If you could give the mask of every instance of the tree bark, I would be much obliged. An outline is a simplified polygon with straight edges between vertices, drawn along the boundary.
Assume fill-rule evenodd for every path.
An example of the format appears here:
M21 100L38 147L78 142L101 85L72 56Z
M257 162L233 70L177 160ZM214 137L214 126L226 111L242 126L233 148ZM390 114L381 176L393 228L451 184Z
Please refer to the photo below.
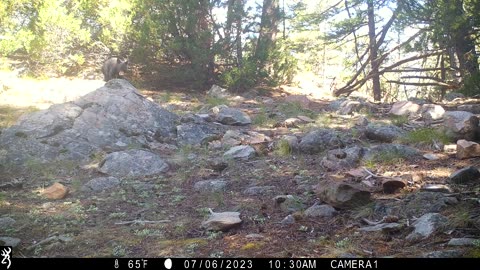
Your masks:
M379 74L378 70L379 68L378 49L376 40L375 25L374 2L373 0L367 0L368 9L367 13L368 19L370 54L370 59L372 79L373 91L374 101L381 101L381 90Z
M270 51L274 48L277 34L278 33L279 13L279 0L264 0L263 3L262 16L261 20L259 36L257 42L255 52L255 57L258 62L258 68L261 69L264 67L268 58Z

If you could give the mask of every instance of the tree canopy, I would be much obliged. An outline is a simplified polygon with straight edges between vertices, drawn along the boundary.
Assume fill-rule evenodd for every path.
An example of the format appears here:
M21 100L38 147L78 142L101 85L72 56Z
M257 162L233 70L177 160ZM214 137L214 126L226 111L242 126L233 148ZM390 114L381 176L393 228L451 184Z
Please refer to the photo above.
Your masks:
M151 68L155 60L188 66L184 75L204 86L216 82L235 90L247 89L259 84L277 85L291 82L295 73L311 72L319 78L323 87L331 87L334 95L348 95L356 91L364 91L378 101L413 96L440 98L448 89L458 89L469 95L480 94L480 79L477 54L480 0L431 0L415 1L332 0L318 1L298 0L197 0L193 1L173 0L5 0L0 3L0 54L7 57L18 57L23 59L33 74L77 75L86 64L102 60L109 56L123 56Z

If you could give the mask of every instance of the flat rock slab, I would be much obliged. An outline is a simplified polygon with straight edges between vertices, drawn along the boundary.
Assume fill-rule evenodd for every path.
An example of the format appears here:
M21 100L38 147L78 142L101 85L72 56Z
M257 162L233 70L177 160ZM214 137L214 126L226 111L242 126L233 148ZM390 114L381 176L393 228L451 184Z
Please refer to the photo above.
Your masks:
M397 231L403 228L404 227L403 224L395 223L381 223L383 224L379 224L372 226L363 227L358 229L359 231L372 232L381 231L385 233L387 233Z
M17 238L9 237L0 237L0 246L11 246L13 248L17 247L21 242L21 239Z
M308 217L332 217L337 214L337 212L332 206L324 204L325 205L316 205L312 206L305 210L304 214Z
M194 185L194 190L201 192L222 192L226 190L227 183L228 182L223 179L210 179L212 180L207 180L197 181Z
M476 167L470 166L465 168L458 170L450 175L449 180L450 182L458 184L463 184L477 181L480 177L480 172Z
M359 187L352 185L348 183L333 181L324 181L316 186L316 192L320 199L337 208L345 209L349 209L353 208L367 204L371 202L371 196L370 192L364 190Z
M436 213L427 213L419 218L413 223L414 231L406 237L406 240L412 242L422 240L427 238L435 233L439 232L445 229L449 220L444 216L440 214Z
M118 178L114 177L99 177L93 179L89 181L82 187L82 191L87 192L99 192L113 188L119 185L120 184L120 180Z
M480 241L479 239L469 238L452 238L447 244L447 245L452 246L475 246L476 243L480 243Z
M207 221L202 222L202 227L207 230L216 231L227 231L232 228L238 226L242 223L239 212L223 212L217 213L211 212L211 214Z
M254 148L252 146L246 145L238 145L240 146L235 146L231 148L226 152L222 155L226 158L231 159L248 160L256 156L256 152Z
M170 166L159 156L151 152L143 150L136 150L134 149L125 151L115 152L107 155L104 162L99 171L106 174L117 177L138 177L149 176L166 172Z

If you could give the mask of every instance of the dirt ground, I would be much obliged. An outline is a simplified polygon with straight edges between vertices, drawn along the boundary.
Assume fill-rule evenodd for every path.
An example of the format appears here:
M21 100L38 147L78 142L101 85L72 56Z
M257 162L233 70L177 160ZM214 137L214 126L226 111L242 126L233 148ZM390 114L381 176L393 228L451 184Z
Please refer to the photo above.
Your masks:
M471 205L468 198L478 198L479 187L457 187L456 191L462 199L460 204L444 213L458 227L449 234L440 234L419 243L411 244L404 241L409 230L386 234L381 232L368 233L357 231L364 225L362 218L375 219L372 204L357 209L343 210L331 218L307 218L301 210L293 214L296 222L285 226L281 222L288 214L272 200L277 195L292 194L308 208L318 200L314 190L299 188L298 179L306 186L317 184L321 180L337 176L344 177L345 171L330 172L318 165L324 155L308 155L296 153L283 154L266 147L259 157L250 162L232 162L224 171L216 171L208 166L209 162L222 153L222 149L196 148L184 147L165 155L172 161L172 169L165 175L143 179L125 179L119 187L100 194L87 194L79 190L87 181L99 175L94 169L82 169L72 164L55 164L49 167L30 164L27 170L0 176L0 183L19 179L24 183L21 188L0 190L0 216L8 216L16 221L15 226L0 233L21 239L17 254L27 257L351 257L415 257L429 251L450 249L445 245L452 236L480 236L480 229L470 221L480 215L478 204ZM0 94L0 128L9 127L23 113L46 108L52 104L70 101L103 85L104 81L60 78L44 80L22 79L13 72L1 71L0 80L5 87ZM378 164L369 169L376 175L404 177L408 175L421 174L426 176L419 182L412 182L403 191L390 195L374 192L375 201L390 201L401 200L407 195L417 191L423 183L443 183L453 171L470 165L480 166L480 159L457 160L454 154L445 154L443 158L435 161L417 160ZM258 107L273 113L283 101L283 96L292 93L306 93L313 102L308 108L314 115L322 115L315 122L330 126L347 133L356 117L340 117L327 112L328 99L316 96L312 86L303 92L301 88L289 87L251 90L249 98L239 103L231 102L232 106L252 112L252 119L261 114ZM145 95L176 113L194 112L210 102L203 91L196 91L182 84L176 89L174 82L167 82L167 75L152 74L150 78L135 78L131 81ZM201 224L209 215L209 208L216 212L237 211L241 213L242 225L227 232L209 232L202 229ZM200 193L192 188L196 181L224 177L229 183L227 191L222 193ZM273 126L269 123L262 122L238 129L258 131L273 136L285 133L304 133L309 127L291 129ZM65 199L52 201L40 196L41 190L55 182L61 182L71 190ZM275 186L274 194L247 196L242 191L251 185L262 186ZM467 249L468 256L480 256L480 247ZM259 96L273 98L273 104L261 104ZM361 144L370 145L359 134L357 139ZM420 149L426 153L432 151L427 144ZM368 117L381 118L385 115L372 115Z

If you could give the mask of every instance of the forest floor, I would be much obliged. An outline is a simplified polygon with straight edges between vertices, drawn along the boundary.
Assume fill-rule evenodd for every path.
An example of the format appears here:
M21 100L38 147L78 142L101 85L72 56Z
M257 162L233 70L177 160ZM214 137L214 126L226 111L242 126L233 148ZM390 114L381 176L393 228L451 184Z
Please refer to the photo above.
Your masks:
M83 194L80 189L86 182L100 174L73 166L61 165L54 167L31 165L28 171L7 177L22 179L25 183L21 189L0 190L0 217L8 216L15 220L15 225L0 234L22 239L16 254L28 257L294 257L416 257L431 251L451 250L446 244L451 237L480 237L480 230L471 218L479 215L478 205L466 200L442 212L457 229L430 238L418 243L410 243L405 240L408 230L389 233L376 232L372 233L361 232L357 229L364 226L363 218L373 219L374 203L354 209L338 211L336 216L328 218L307 218L301 210L293 214L295 222L286 226L280 222L289 214L276 205L273 198L278 195L290 194L299 198L299 202L308 208L317 201L314 190L299 188L299 178L305 186L318 184L319 178L343 176L345 171L330 172L318 165L324 155L310 155L265 149L254 161L229 163L227 168L220 172L210 169L206 164L223 153L220 149L182 147L171 153L170 160L176 161L171 170L164 176L142 179L125 179L119 188L101 195ZM312 88L304 89L292 87L255 89L241 95L247 98L243 101L213 99L185 84L169 80L169 72L135 78L132 82L145 95L175 113L196 112L204 106L227 102L229 106L239 108L250 113L254 124L239 129L256 131L273 137L283 134L300 134L319 126L333 128L342 132L351 132L350 128L358 117L339 116L326 110L330 100L315 97ZM1 71L0 82L8 88L0 89L0 130L13 125L20 115L47 107L52 104L65 102L96 89L105 83L100 80L66 79L62 78L43 80L23 79L13 72ZM422 183L443 183L453 171L468 166L480 166L480 159L458 160L454 154L444 154L440 160L396 160L375 164L369 168L374 174L387 176L424 175L423 179L394 194L373 193L375 201L402 201L408 194L417 193ZM201 229L201 224L208 216L210 208L216 212L239 211L243 222L239 227L226 232L211 232ZM267 116L278 111L312 117L316 122L299 128L275 127L275 121ZM197 180L224 178L229 181L228 191L223 193L201 193L191 188ZM71 189L66 199L51 201L39 195L42 189L59 180ZM284 108L284 95L289 95L293 90L298 94L305 90L311 101L307 108ZM275 193L249 197L242 191L251 184L258 186L274 186ZM478 198L479 188L478 184L473 191L460 186L455 192L466 197ZM459 247L469 256L480 256L480 245L472 247ZM390 121L384 114L368 115L369 119ZM259 96L271 98L273 103L261 103ZM425 154L432 151L428 146L418 146ZM359 143L367 146L371 144L359 135Z

